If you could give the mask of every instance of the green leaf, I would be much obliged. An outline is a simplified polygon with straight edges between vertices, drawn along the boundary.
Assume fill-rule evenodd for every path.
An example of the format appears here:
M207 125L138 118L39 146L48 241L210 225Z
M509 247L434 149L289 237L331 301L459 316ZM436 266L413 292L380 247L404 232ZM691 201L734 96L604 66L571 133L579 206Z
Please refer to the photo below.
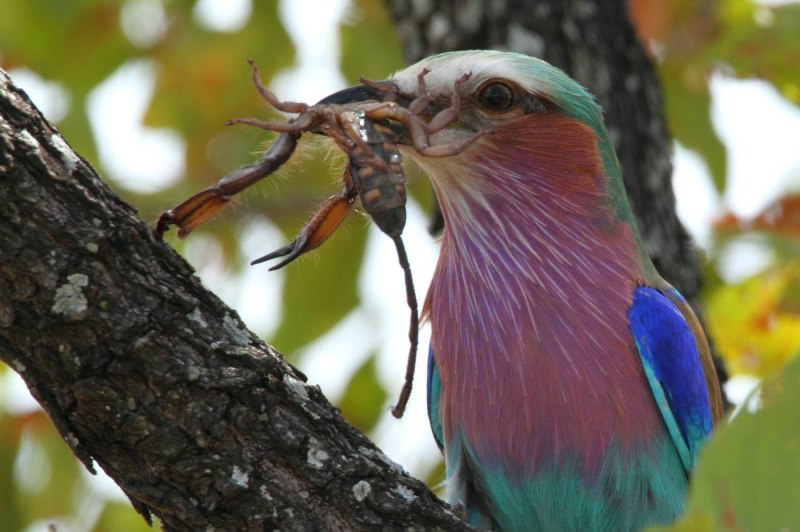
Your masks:
M395 29L382 3L373 1L357 0L352 10L353 15L350 21L341 27L342 57L341 69L350 83L356 83L360 76L375 80L384 79L396 70L401 68L405 65L401 52Z
M375 425L380 418L386 407L387 393L378 381L376 374L376 355L372 354L352 376L344 394L337 406L341 409L343 417L350 423L361 430L368 433Z
M95 532L113 532L118 531L135 532L139 531L144 532L152 532L161 528L157 519L153 528L149 527L139 514L128 504L117 502L107 502L104 507L99 519L95 527Z
M797 478L800 467L800 402L800 360L796 358L778 374L766 380L759 389L764 407L755 413L744 410L727 426L718 429L701 454L691 490L688 513L674 529L679 530L794 530L800 528L800 512L797 505L800 500L800 483ZM700 528L693 528L693 523L708 524Z
M772 82L785 97L796 104L800 104L800 71L798 67L800 44L800 5L794 4L775 6L761 5L743 0L720 2L723 30L707 52L708 56L720 59L733 67L738 77L757 77Z
M724 192L727 172L727 153L725 147L718 137L711 121L710 109L711 99L706 81L687 82L682 65L665 62L661 67L662 81L665 98L665 114L671 131L677 141L703 158L711 173L714 185L719 193Z
M444 460L442 459L437 462L435 467L430 471L428 473L424 479L426 485L438 495L443 498L445 497L445 491L446 469Z
M301 346L311 342L332 328L357 304L356 283L362 259L366 237L366 224L358 222L357 217L352 216L322 248L315 250L286 267L286 278L284 292L284 318L274 337L269 342L289 357Z

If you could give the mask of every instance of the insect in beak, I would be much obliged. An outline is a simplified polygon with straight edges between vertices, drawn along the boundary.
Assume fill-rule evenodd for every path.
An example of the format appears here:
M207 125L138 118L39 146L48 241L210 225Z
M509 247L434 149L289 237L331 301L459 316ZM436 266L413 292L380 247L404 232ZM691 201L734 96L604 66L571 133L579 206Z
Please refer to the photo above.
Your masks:
M209 220L225 207L233 196L273 173L290 158L300 137L307 132L328 135L346 153L349 163L342 176L343 190L323 202L291 243L252 262L256 264L276 258L284 259L270 269L281 268L303 254L318 247L332 235L348 215L357 199L383 232L393 239L404 274L411 317L409 330L410 348L405 381L398 402L391 412L398 418L402 416L411 391L418 339L418 309L409 263L401 237L406 221L406 190L398 144L409 144L422 156L443 157L459 153L484 133L480 132L456 143L431 146L429 136L447 127L456 119L459 109L459 87L470 75L464 75L454 84L450 107L439 111L428 120L431 100L423 80L428 71L424 69L418 76L417 96L412 99L400 93L394 82L361 80L361 84L332 94L313 106L279 99L261 83L258 69L250 59L253 83L260 94L275 110L298 115L287 122L265 122L251 118L233 119L228 124L244 124L279 133L278 137L266 151L260 161L234 170L215 184L203 190L161 215L154 231L159 238L173 225L177 226L179 238L186 237L193 229Z

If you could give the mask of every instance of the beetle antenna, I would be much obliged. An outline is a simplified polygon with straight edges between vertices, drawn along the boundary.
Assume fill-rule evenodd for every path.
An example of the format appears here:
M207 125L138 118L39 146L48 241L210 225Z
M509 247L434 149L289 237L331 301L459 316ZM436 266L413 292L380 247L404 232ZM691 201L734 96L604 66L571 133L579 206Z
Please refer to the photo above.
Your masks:
M402 417L406 408L412 389L417 354L419 325L418 306L410 266L404 245L400 236L392 236L397 251L399 262L404 272L408 307L411 311L410 318L409 334L410 346L406 371L405 380L396 405L392 409L392 415L398 419Z

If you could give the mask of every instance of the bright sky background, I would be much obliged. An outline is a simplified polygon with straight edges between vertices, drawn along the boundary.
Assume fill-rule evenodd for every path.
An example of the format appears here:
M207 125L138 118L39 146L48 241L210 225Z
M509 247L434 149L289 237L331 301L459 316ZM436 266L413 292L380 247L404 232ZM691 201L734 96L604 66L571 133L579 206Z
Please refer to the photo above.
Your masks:
M674 185L680 217L701 246L709 246L711 220L728 209L741 216L751 216L791 188L800 173L800 110L781 98L771 86L758 80L737 81L715 74L712 83L714 124L728 149L730 173L723 198L713 188L708 171L698 156L676 145ZM408 315L401 273L391 241L373 228L368 239L366 259L359 277L360 306L325 336L303 349L297 363L334 403L341 395L350 376L371 352L379 351L378 373L393 402L402 383L408 346L407 333ZM151 97L157 72L147 59L128 62L92 92L88 102L92 130L98 142L100 158L116 186L139 192L153 192L170 186L183 173L185 142L174 131L144 127L141 122ZM278 94L299 101L313 102L345 85L338 67L340 56L337 27L348 12L349 0L282 0L279 12L297 49L297 65L275 76L272 87ZM238 278L227 272L215 253L216 241L198 235L189 240L185 253L205 283L238 311L246 323L267 337L279 324L280 314L263 312L279 306L284 274L248 269ZM414 475L423 474L437 461L438 453L430 434L425 407L425 372L429 331L422 331L415 387L406 417L397 422L386 409L375 438L377 445ZM424 296L437 257L437 247L427 233L425 215L412 201L404 234L420 301ZM125 10L120 23L131 41L145 43L157 40L166 27L166 17L158 0L135 0ZM194 13L196 21L217 32L236 31L247 21L251 11L251 0L198 0ZM58 121L71 103L65 91L56 84L43 80L30 70L11 71L12 78L23 87L51 120ZM754 274L770 260L767 252L755 243L744 241L725 250L722 276L730 282ZM249 259L283 244L295 235L282 235L265 217L239 234L240 252ZM9 372L0 385L0 403L14 412L36 407L20 378ZM746 380L734 383L729 392L742 399L753 383ZM107 484L91 481L105 492Z

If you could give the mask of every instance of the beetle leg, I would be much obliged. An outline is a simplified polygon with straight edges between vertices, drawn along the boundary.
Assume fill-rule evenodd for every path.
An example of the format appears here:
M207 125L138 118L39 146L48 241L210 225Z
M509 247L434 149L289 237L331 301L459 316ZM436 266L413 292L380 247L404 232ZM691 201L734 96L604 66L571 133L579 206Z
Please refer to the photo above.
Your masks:
M408 108L401 107L392 102L381 103L364 109L365 114L372 120L377 121L385 119L394 120L404 125L407 129L408 135L415 148L420 154L431 157L443 157L455 155L461 152L483 135L484 131L477 132L461 142L450 144L431 146L429 137L453 123L457 118L461 103L460 89L463 83L471 76L470 72L463 74L456 82L453 89L450 106L436 114L429 122L425 122L420 115L431 102L424 81L424 76L428 73L428 69L423 69L418 76L420 97L411 102Z
M429 126L417 115L410 113L407 109L398 107L394 104L387 103L366 110L367 117L374 121L389 119L399 122L407 128L408 135L416 151L424 156L435 157L443 157L455 155L461 152L483 135L491 131L480 131L473 134L464 140L456 143L431 146L429 140ZM440 112L437 116L441 115L445 111Z
M454 85L451 97L451 106L445 109L436 114L427 125L427 130L428 134L434 133L443 129L451 124L456 120L460 108L461 100L460 89L462 84L471 76L471 72L467 72L457 79Z
M418 92L419 96L408 105L408 110L415 115L420 115L430 104L433 100L428 91L425 83L424 78L431 70L427 68L423 68L417 76L418 84Z
M445 157L455 155L461 152L489 131L479 131L460 142L430 146L430 135L439 131L453 123L457 118L461 103L460 89L463 83L471 76L470 72L465 73L455 82L451 98L451 105L434 116L427 124L420 115L425 109L421 106L427 92L424 82L424 75L428 73L425 69L418 75L420 97L411 104L408 109L392 107L376 107L371 110L371 119L388 118L398 121L406 126L410 138L415 148L420 154L430 157Z
M370 136L370 127L374 127L374 123L368 120L368 113L364 110L340 112L336 127L323 132L331 138L349 155L351 160L356 159L363 162L359 167L365 164L376 170L386 172L390 171L388 164L382 157L375 153L366 139ZM358 167L357 172L362 170Z
M280 111L290 113L304 113L309 107L307 104L298 102L282 101L278 99L276 95L267 88L261 82L259 69L252 58L247 59L252 71L252 80L259 93L271 106Z
M193 229L209 220L227 205L231 197L271 174L289 159L295 149L300 133L282 133L264 154L260 162L241 167L226 175L215 184L199 192L172 209L162 214L157 223L155 232L160 238L171 225L178 225L178 238L183 238L190 233Z
M334 112L323 115L324 121L319 128L319 132L332 139L345 153L349 153L360 146L364 149L369 149L358 131L357 118L355 113L342 112L337 116ZM346 115L349 119L343 119Z
M281 268L293 261L301 255L318 247L328 239L337 229L351 211L358 193L353 181L348 167L343 175L344 187L342 193L327 198L303 227L294 241L285 246L251 262L252 266L279 257L285 257L281 262L271 267L271 271Z
M287 122L266 122L253 118L239 118L228 120L225 125L244 124L267 130L280 132L301 133L314 130L319 128L321 122L330 121L329 113L326 108L316 107L311 107L295 118Z
M374 105L364 109L366 117L373 121L377 122L386 119L393 120L398 122L407 128L409 137L412 141L415 147L419 150L428 147L428 134L427 125L421 117L400 106L393 102L387 102Z
M423 68L417 76L418 82L418 90L419 96L408 105L408 109L415 114L419 114L425 110L432 100L425 85L424 78L431 70L427 68ZM374 81L360 76L359 80L362 84L375 90L381 93L383 102L396 102L399 90L396 84L390 80Z
M382 98L384 102L393 102L397 100L398 88L396 84L389 80L375 81L362 77L359 78L360 83L381 93Z
M459 154L484 135L491 131L483 130L475 133L463 140L459 142L447 144L442 144L431 146L415 146L415 149L422 155L429 157L446 157Z

